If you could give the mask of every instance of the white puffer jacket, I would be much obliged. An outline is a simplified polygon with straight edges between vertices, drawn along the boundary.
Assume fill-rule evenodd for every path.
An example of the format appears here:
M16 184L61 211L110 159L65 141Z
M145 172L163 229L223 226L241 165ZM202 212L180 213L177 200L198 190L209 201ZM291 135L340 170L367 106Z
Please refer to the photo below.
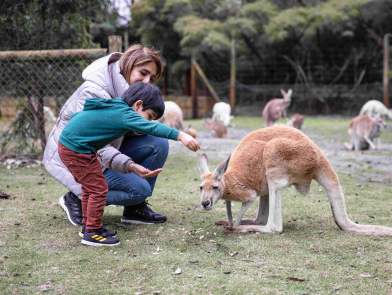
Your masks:
M58 153L58 143L61 132L74 114L82 110L86 99L93 98L113 98L121 96L123 92L127 89L129 85L120 72L119 64L118 60L121 54L117 53L113 53L95 61L91 64L83 71L82 76L85 82L79 87L65 103L60 112L55 125L49 135L43 157L43 162L48 173L65 186L76 195L81 195L81 186L75 180L72 175L63 164ZM108 168L124 172L126 172L126 163L130 158L118 151L123 138L119 138L97 152L103 169ZM109 63L109 59L118 61Z

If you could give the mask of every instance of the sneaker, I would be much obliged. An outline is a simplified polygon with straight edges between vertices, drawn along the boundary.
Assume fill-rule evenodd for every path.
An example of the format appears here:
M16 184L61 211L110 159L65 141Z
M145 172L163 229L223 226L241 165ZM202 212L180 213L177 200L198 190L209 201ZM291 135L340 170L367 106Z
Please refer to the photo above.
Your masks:
M103 246L116 246L120 244L120 242L117 237L111 236L105 236L102 234L103 228L96 230L93 232L85 232L81 241L82 244L90 246L94 246L98 247Z
M147 202L142 203L135 206L128 206L124 207L124 212L120 222L131 224L151 224L162 223L166 222L167 218L163 215L157 212L155 212L149 207Z
M68 192L63 196L59 198L59 203L66 213L67 217L71 224L75 225L73 226L78 226L82 225L83 218L82 217L82 211L81 202L79 198L74 194L72 192Z
M97 232L104 237L110 237L108 236L116 237L117 233L116 231L111 231L107 229L104 227L101 228L101 229L94 231ZM78 233L81 238L83 238L86 231L85 230L85 226L83 225L80 232Z

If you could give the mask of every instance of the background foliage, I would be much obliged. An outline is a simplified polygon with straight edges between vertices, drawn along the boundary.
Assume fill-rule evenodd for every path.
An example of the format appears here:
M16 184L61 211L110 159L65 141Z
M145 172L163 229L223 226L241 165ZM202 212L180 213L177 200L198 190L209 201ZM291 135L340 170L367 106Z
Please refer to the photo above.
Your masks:
M359 93L367 93L360 101L381 96L381 88L379 84L382 79L382 39L384 34L392 30L392 19L388 16L392 11L392 3L388 1L349 0L345 1L334 0L322 1L283 1L261 0L252 1L166 0L147 0L138 2L133 8L132 33L139 37L143 42L157 46L168 60L168 75L173 83L173 91L179 91L175 81L181 81L189 67L189 56L194 56L213 81L222 97L227 95L230 41L235 40L238 63L237 87L240 91L239 96L241 103L263 101L278 93L278 85L300 85L298 107L323 111L337 111L343 109L338 105L344 99L355 105L358 95L352 91L360 87ZM275 92L259 89L256 85L272 85ZM319 85L328 85L332 92Z

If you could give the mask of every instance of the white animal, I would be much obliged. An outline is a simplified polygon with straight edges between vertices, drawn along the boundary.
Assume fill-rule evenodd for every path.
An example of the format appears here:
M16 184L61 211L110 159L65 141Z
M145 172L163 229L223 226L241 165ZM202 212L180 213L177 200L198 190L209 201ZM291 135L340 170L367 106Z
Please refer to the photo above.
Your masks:
M348 131L350 138L350 144L345 143L346 148L350 150L354 150L359 151L359 150L376 149L376 145L372 141L378 137L379 137L381 130L385 125L383 119L379 117L373 118L367 115L359 115L351 120Z
M46 106L43 107L43 108L45 123L45 133L47 137L55 124L57 120L57 117L52 110L52 109Z
M362 115L368 115L371 117L378 118L391 119L392 121L392 110L388 110L385 105L381 102L377 100L370 100L364 104L361 109L359 114Z
M220 164L213 173L209 171L206 154L199 156L199 169L202 181L200 186L201 198L201 205L208 210L220 199L225 199L228 221L228 228L236 232L249 232L280 233L283 229L282 201L281 190L293 184L300 193L307 194L312 180L316 180L326 191L332 211L333 217L337 225L341 230L357 234L381 236L385 235L392 236L392 228L378 225L363 225L353 222L348 216L343 192L337 174L324 154L316 144L308 137L297 129L285 126L272 126L253 131L244 137L228 159ZM250 224L241 223L244 213L257 198L260 198L259 208L256 219ZM242 206L233 225L231 206L232 201L242 202Z
M165 110L163 116L158 120L161 122L169 126L183 131L187 133L193 137L196 138L197 134L197 130L196 129L189 126L188 128L184 128L184 124L183 113L180 107L173 101L165 101Z
M50 124L54 124L56 122L57 118L51 109L52 108L50 108L46 106L43 107L45 121L49 123Z
M224 102L216 102L213 107L213 111L212 120L217 121L222 121L225 126L228 127L233 117L231 114L231 108L229 104Z
M270 126L274 124L274 122L283 117L287 117L287 115L286 111L291 102L292 90L290 89L286 92L282 89L281 88L281 93L283 97L284 98L275 98L270 100L265 106L262 112L262 115L266 123L266 126Z
M173 101L165 101L165 110L163 116L158 120L163 123L164 123L169 126L177 129L182 130L184 129L183 116L183 112L179 106Z

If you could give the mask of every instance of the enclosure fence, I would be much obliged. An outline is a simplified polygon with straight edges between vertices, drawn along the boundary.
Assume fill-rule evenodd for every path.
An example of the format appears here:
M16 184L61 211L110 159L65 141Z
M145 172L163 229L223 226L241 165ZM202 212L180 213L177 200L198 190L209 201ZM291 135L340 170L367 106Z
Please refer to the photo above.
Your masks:
M337 49L327 56L317 56L299 55L295 58L280 54L271 59L261 60L237 57L237 62L235 86L237 111L243 106L250 105L249 110L254 114L261 114L262 108L269 99L280 96L280 89L293 88L293 96L289 112L338 113L355 114L368 99L382 99L382 59L382 51L374 51L370 54L357 55L342 52ZM50 106L55 116L64 103L82 82L82 71L93 61L107 54L107 49L69 49L65 50L11 51L0 52L0 117L14 117L13 125L0 135L0 147L3 152L8 148L12 150L43 150L46 142L43 106ZM228 101L230 82L230 59L227 57L217 58L211 63L199 62L202 69L220 100ZM162 79L164 94L190 95L186 90L189 85L186 72L181 72L178 76L174 76L166 70L166 78ZM211 92L199 81L197 87L199 96L211 96Z
M6 51L0 52L0 115L14 117L13 121L2 134L0 141L3 152L8 148L16 150L22 149L26 151L42 150L46 142L43 106L48 104L56 115L64 102L82 82L82 72L84 68L96 59L105 55L108 49L79 49L24 51Z

